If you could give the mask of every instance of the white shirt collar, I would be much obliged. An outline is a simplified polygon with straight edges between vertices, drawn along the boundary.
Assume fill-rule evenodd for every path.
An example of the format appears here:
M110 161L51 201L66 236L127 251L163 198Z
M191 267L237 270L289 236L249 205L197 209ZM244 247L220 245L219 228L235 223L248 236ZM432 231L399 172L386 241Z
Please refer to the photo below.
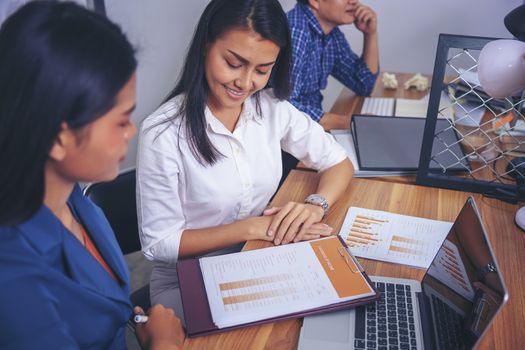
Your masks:
M256 103L256 98L252 95L244 101L239 119L237 123L238 126L245 124L249 121L252 120L259 124L263 123L262 122L262 115L257 112ZM210 130L216 133L223 134L229 132L225 127L214 115L206 104L205 110L205 114L207 126Z

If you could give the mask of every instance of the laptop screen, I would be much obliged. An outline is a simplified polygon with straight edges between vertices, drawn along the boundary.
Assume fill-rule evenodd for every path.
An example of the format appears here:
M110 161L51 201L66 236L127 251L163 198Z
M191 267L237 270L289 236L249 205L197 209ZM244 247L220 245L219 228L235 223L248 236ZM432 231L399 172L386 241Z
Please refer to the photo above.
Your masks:
M476 343L507 299L507 294L493 254L473 199L469 198L462 209L444 242L422 280L422 293L418 296L425 343L425 348L433 348L444 349L471 347Z
M426 119L424 118L389 117L358 115L353 115L351 130L359 167L362 170L389 171L416 171L419 166L420 151L424 132ZM435 142L432 151L433 157L429 166L433 171L459 172L469 170L469 165L463 152L455 131L447 120L438 119L436 123L436 132L441 142Z

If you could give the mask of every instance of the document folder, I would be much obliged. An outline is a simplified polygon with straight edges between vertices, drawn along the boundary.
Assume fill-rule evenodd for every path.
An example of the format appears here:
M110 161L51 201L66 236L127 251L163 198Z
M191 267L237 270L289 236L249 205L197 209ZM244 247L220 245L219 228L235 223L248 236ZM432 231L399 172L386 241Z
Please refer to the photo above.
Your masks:
M335 235L323 240L331 240L331 251L323 252L324 258L328 257L335 260L333 253L337 254L341 260L336 263L327 260L328 264L337 270L343 261L356 276L360 276L370 289L369 295L356 299L333 303L281 315L256 321L220 328L214 323L203 276L199 259L180 260L177 264L177 270L186 324L186 330L189 337L193 337L227 331L238 328L311 315L353 307L377 300L381 296L355 258L351 254L343 240ZM270 252L282 246L263 248L266 252ZM310 242L303 242L288 245L292 247ZM260 250L237 253L234 254L243 254L259 251ZM338 248L334 251L335 245L335 240ZM314 243L321 240L309 241Z
M360 170L393 171L418 171L419 161L426 118L368 116L364 115L352 115L352 134ZM454 129L450 125L450 121L443 119L437 119L436 132L440 134L434 141L432 151L433 157L429 165L430 169L441 172L444 168L449 173L468 171L470 166Z

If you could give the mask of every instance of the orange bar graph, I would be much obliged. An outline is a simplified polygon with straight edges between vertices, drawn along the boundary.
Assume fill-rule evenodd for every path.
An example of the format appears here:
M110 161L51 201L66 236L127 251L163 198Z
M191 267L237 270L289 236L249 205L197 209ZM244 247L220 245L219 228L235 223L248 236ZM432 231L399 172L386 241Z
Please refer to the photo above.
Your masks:
M371 227L367 225L355 223L355 221L352 225L352 228L355 228L353 227L357 228L370 229Z
M361 234L350 234L349 237L354 237L360 239L372 241L379 241L379 239L371 237L368 236L368 237Z
M448 247L444 244L442 247L448 254L454 256L454 252L451 250L452 249Z
M450 261L456 265L458 265L457 259L456 259L455 255L452 254L454 253L447 253L449 252L445 250L447 256Z
M366 220L355 219L353 223L353 224L357 223L359 224L370 225L374 224L376 225L380 225L380 223L376 222L374 222Z
M464 282L463 277L461 274L451 269L445 265L445 269L452 275L454 276L459 280L463 282Z
M461 273L457 265L453 265L449 262L448 261L444 261L444 265L453 270L457 272L457 273Z
M285 274L277 275L268 277L252 279L236 281L224 283L219 284L219 289L222 291L236 289L249 287L253 286L273 283L285 280L289 278L289 276Z
M392 241L402 242L405 243L418 244L423 243L422 241L397 235L393 235L392 237Z
M421 255L422 254L420 251L413 249L406 248L393 245L390 245L389 250L392 251L411 254L417 255Z
M291 295L295 293L295 290L291 288L283 289L265 291L247 294L243 294L234 296L223 297L223 301L224 305L236 304L246 302L257 300L266 299L286 295Z
M371 243L370 241L359 239L354 238L350 237L347 237L346 242L362 244L367 245Z
M369 232L357 229L351 229L350 232L365 234L370 235L374 235L374 236L378 235L378 234L371 232Z
M454 278L464 289L468 290L468 289L464 280L463 277L452 270L448 268L445 265L445 269L450 273L450 276Z
M363 219L363 220L367 220L375 222L388 222L388 220L381 220L376 218L360 215L356 215L356 218Z

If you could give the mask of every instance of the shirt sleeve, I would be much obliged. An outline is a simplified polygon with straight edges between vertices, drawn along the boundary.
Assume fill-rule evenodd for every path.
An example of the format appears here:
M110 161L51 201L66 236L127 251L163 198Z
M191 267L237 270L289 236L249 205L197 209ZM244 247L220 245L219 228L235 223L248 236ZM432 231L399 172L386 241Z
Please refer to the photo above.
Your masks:
M336 142L333 136L325 132L321 125L317 123L286 101L282 101L278 103L278 113L282 131L281 148L302 161L308 167L315 169L319 171L323 171L339 163L348 157L343 147Z
M337 47L337 53L333 69L331 74L339 81L358 95L367 96L371 94L376 80L380 71L375 74L371 72L369 68L362 58L355 54L351 49L343 34L339 31L334 33Z
M158 125L158 118L152 119L146 119L141 128L137 159L137 210L140 235L143 253L147 259L171 265L175 264L178 258L181 237L185 227L185 220L178 188L180 174L177 156L177 143L173 128L168 128L166 123Z
M305 102L299 102L298 99L291 99L291 103L299 110L305 113L313 120L317 122L319 122L323 116L324 115L324 111L320 108L317 107L312 104L309 104Z
M314 121L319 122L325 112L320 108L312 103L308 103L307 101L301 100L301 81L305 81L303 65L306 63L304 57L306 56L307 38L307 33L305 28L303 28L299 25L291 26L292 48L293 46L292 54L291 77L292 91L290 97L290 101L296 108L310 116Z

